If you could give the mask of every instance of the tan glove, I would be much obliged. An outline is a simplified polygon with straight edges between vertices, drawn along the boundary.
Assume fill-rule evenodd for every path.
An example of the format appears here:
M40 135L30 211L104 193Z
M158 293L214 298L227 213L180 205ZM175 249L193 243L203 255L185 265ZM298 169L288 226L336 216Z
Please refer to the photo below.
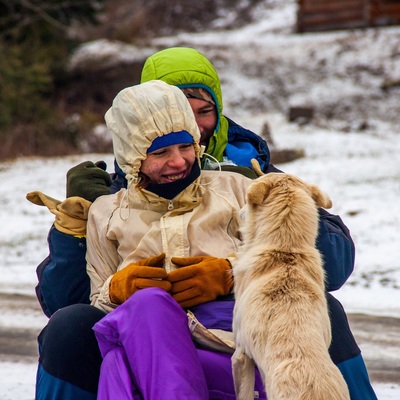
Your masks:
M167 276L167 272L163 267L163 263L166 255L163 253L159 254L159 255L141 260L130 264L121 270L115 273L110 283L109 290L109 296L111 301L115 304L121 304L129 298L132 294L141 289L152 287L157 287L170 292L171 287L171 283L166 280Z
M92 203L91 202L80 197L72 197L68 198L62 202L44 194L38 191L27 193L26 198L35 205L46 206L55 216L55 220L54 224L57 230L63 233L71 235L82 236L86 235L86 228L89 209Z
M195 257L186 257L182 258L172 257L171 262L180 268L168 274L168 279L172 284L171 293L176 301L184 308L189 308L213 300L220 296L229 294L233 287L233 281L230 261L225 259L207 256L199 256Z

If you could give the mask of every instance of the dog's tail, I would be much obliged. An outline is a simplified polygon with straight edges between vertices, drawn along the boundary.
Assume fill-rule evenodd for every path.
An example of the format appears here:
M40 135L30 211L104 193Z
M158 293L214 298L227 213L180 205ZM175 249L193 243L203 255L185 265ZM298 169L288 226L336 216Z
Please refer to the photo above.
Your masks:
M254 400L255 369L255 365L253 360L244 352L242 348L237 346L235 351L232 357L232 362L233 374L236 396L237 400Z

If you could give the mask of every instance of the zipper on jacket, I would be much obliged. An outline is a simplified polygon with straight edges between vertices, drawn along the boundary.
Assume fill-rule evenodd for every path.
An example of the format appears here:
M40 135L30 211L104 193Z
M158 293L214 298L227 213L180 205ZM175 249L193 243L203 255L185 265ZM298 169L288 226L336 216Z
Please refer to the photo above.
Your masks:
M173 210L174 208L173 204L173 200L169 200L168 209L169 210Z

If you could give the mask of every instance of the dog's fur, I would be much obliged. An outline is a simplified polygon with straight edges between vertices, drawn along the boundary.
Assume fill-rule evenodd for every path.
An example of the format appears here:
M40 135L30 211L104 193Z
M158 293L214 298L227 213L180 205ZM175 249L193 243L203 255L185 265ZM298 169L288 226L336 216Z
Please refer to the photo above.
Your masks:
M330 323L324 288L324 275L321 256L315 245L318 229L318 207L330 208L332 204L330 199L315 186L310 185L291 175L278 173L270 173L255 180L248 189L248 209L242 229L244 240L234 272L236 302L234 312L233 326L236 348L232 361L237 400L249 400L254 398L254 364L260 369L269 400L339 400L350 399L347 385L339 370L331 360L328 351L331 339Z

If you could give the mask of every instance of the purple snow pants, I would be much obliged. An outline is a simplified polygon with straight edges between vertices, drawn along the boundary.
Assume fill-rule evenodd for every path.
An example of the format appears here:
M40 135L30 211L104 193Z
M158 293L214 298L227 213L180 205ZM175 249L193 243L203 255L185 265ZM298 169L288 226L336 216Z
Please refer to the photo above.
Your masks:
M95 324L94 329L103 358L97 400L180 400L184 399L197 400L232 400L236 399L234 389L230 355L206 350L196 349L191 337L186 314L175 300L166 292L157 288L148 288L136 293L124 303ZM259 399L267 399L260 376L256 369L256 380L255 389L259 394Z

